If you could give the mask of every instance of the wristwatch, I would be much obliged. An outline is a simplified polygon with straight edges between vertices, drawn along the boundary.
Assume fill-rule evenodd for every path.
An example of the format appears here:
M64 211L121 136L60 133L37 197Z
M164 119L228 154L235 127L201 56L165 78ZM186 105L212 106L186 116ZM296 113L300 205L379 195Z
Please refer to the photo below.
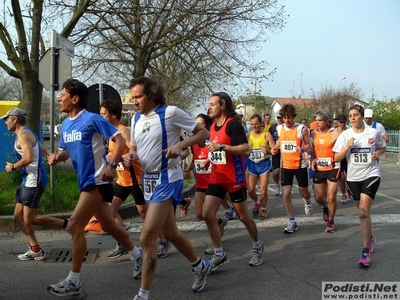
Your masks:
M109 164L110 166L116 168L118 164L119 163L114 162L116 161L111 161Z
M219 147L219 151L221 151L225 148L225 144L220 144Z

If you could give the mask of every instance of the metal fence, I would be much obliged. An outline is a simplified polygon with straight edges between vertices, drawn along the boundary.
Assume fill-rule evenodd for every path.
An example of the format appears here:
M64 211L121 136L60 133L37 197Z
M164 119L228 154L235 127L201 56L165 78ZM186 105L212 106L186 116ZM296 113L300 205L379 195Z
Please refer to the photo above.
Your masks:
M389 141L387 144L386 151L389 152L394 152L398 153L399 152L400 144L400 131L399 131L389 130L391 131L387 131L387 133L389 137Z

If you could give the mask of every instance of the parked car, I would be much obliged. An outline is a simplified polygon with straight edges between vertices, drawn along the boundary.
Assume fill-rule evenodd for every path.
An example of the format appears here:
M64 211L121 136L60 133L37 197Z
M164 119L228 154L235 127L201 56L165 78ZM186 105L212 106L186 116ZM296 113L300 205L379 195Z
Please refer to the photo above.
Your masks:
M62 124L58 124L54 126L54 132L56 136L60 136L61 134L62 128Z
M50 140L50 126L48 125L44 125L43 128L43 139L48 140Z

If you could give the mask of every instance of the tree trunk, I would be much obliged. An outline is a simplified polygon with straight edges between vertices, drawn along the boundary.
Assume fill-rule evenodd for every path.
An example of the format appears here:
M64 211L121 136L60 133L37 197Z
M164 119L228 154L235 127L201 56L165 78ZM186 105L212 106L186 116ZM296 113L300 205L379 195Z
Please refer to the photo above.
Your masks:
M43 90L43 86L41 84L38 80L38 73L34 71L24 73L23 77L21 81L23 90L23 99L24 109L27 114L27 126L32 128L36 133L39 137L40 129L40 124L41 102Z

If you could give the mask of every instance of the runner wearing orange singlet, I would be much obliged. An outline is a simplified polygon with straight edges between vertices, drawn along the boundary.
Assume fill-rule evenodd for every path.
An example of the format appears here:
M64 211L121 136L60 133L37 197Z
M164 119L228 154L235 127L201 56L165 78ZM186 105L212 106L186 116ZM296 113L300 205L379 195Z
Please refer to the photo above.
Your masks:
M311 167L314 172L313 182L314 192L314 196L317 203L323 206L323 218L326 223L327 221L325 232L331 233L335 232L334 216L335 216L337 204L336 198L339 182L341 177L340 170L340 163L335 162L334 157L333 147L340 132L332 127L332 118L330 114L327 110L319 110L316 114L317 129L311 132L311 136L313 141L311 158L312 160ZM328 205L326 202L326 196L328 200Z
M115 221L122 226L125 227L122 219L118 212L119 209L130 194L133 196L138 211L141 217L144 219L147 209L147 205L144 199L143 192L141 188L141 178L143 171L138 162L132 166L126 166L120 161L117 166L117 179L113 186L114 194L113 200L110 204ZM131 146L130 143L130 129L119 122L122 116L122 105L116 100L107 99L101 103L100 114L101 115L120 131L126 142L123 152L122 159L128 154ZM106 255L109 258L117 258L129 252L122 246L117 243L114 249ZM107 158L108 159L113 152L116 144L111 140L107 142L109 151ZM137 170L140 173L136 174ZM140 180L136 179L139 177Z
M310 194L308 188L308 179L306 159L304 153L310 149L310 140L308 128L298 123L295 123L294 119L297 115L296 108L291 104L285 104L279 112L283 118L284 124L280 128L279 138L275 146L271 150L273 155L277 154L279 148L280 149L282 162L281 175L282 195L285 208L290 221L283 232L291 234L298 229L296 219L295 221L292 199L292 188L294 175L297 178L300 194L303 198L305 208L305 212L308 216L312 215L312 205L310 201Z

